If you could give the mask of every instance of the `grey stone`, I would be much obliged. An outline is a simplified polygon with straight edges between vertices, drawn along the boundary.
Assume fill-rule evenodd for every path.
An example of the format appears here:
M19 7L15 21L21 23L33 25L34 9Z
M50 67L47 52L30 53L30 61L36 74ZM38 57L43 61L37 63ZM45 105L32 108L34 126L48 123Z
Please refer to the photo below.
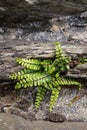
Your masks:
M50 130L54 130L52 129L59 130L57 129L62 130L74 130L72 129L82 130L82 129L86 130L87 126L87 123L80 123L82 122L73 123L75 122L71 123L67 122L61 123L56 123L56 124L51 122L39 121L30 122L25 120L22 118L18 117L14 115L0 113L0 130L45 130L43 129Z
M47 120L53 122L63 122L67 120L66 117L57 113L51 113L49 114L48 114L45 120Z
M0 129L3 130L20 130L18 129L22 130L27 129L25 130L30 130L30 129L29 125L27 121L19 117L13 115L5 114L0 113Z
M15 58L18 57L31 58L29 57L42 58L53 58L55 55L55 50L54 46L55 47L54 43L48 42L39 42L35 41L31 42L23 40L9 40L7 41L2 41L0 44L0 65L1 63L0 68L0 79L2 79L4 78L5 81L5 78L8 79L9 75L14 72L15 72L20 69L20 66L16 66ZM74 58L75 59L79 59L83 57L83 58L85 57L86 59L87 55L87 48L86 43L79 45L78 44L78 43L73 44L68 43L67 43L64 44L63 42L62 47L65 53ZM86 71L86 67L85 69L84 67L85 71L79 71L79 72L78 74L78 69L76 68L75 67L73 71L71 68L70 72L71 71L72 76L74 76L74 70L77 74L77 78L78 76L80 77L82 76L81 73L84 75L83 77L87 78L87 74L85 73Z
M76 69L85 71L86 69L87 71L87 63L83 63L85 64L79 64L76 68Z
M86 10L87 8L87 1L77 0L76 1L72 0L69 1L65 0L53 0L55 1L49 0L31 0L33 1L29 0L18 0L20 1L16 0L12 1L13 0L4 0L6 1L1 0L0 3L1 6L0 7L1 8L0 13L0 22L1 20L0 24L5 26L15 27L16 26L20 26L20 24L26 25L25 24L25 23L27 24L32 23L29 21L41 21L46 20L44 21L48 20L47 21L51 18L54 17L58 17L62 12L62 14L82 12Z
M86 18L87 20L87 11L84 12L80 14L82 15L79 17L83 18Z
M83 78L87 79L87 75L86 77L87 73L87 63L83 63L85 64L80 64L75 67L75 68L70 70L67 74L67 76L72 76L76 78Z
M33 103L35 99L35 95L36 91L35 89L32 90L29 88L25 90L23 89L21 94L20 95L20 101L17 101L13 103L9 106L3 106L3 110L2 112L13 114L14 114L21 117L26 119L30 121L39 120L44 120L54 122L67 122L65 121L74 122L87 122L87 88L85 87L83 88L79 91L77 87L71 87L71 86L66 88L64 87L61 88L60 94L56 103L54 107L52 112L49 112L49 101L50 93L48 92L41 104L40 108L37 111ZM28 103L26 109L24 107L26 104L26 102L24 102L22 97L25 97L27 99ZM23 103L20 108L20 102L23 102ZM30 102L31 100L32 101L30 106ZM30 101L28 101L29 99ZM31 95L33 96L30 96Z
M26 1L30 4L33 4L38 1L36 0L24 0Z
M54 58L55 54L55 46L53 42L58 41L62 42L61 45L65 54L72 57L73 61L75 60L79 61L81 57L82 58L87 58L87 28L86 13L79 13L87 10L87 0L81 1L83 0L78 0L74 1L72 0L68 1L64 0L60 1L60 0L33 0L19 0L1 0L0 3L1 10L0 11L0 15L1 25L5 26L4 29L0 28L0 87L5 86L16 83L9 79L9 74L16 72L22 68L17 65L15 61L16 57L29 58ZM53 122L70 121L87 121L87 93L86 88L84 88L85 92L81 93L75 88L63 88L60 93L60 95L52 113L49 113L48 110L49 105L48 102L49 97L47 95L45 100L41 103L43 104L37 112L32 103L34 99L35 95L35 91L33 92L33 96L31 99L31 103L29 99L32 94L29 90L26 90L28 94L25 94L26 100L22 98L19 102L14 103L9 106L5 106L1 105L1 111L8 113L14 114L22 117L28 120L49 120ZM71 68L69 72L67 72L66 76L71 76L77 79L77 78L87 80L87 64L82 64L84 65L79 64L73 68ZM26 126L21 124L18 130L22 128L27 130ZM12 128L11 126L11 130L15 130L15 126ZM14 29L8 29L9 26L13 28ZM73 13L76 15L69 15ZM19 28L14 28L12 27L17 27ZM38 129L35 124L36 129ZM4 10L2 10L2 6Z

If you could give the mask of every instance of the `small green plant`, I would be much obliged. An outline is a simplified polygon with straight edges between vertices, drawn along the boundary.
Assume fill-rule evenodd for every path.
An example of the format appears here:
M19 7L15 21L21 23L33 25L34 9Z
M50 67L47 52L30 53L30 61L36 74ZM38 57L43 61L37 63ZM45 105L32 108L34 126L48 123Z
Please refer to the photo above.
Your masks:
M18 63L23 66L24 66L24 69L17 73L12 74L10 77L12 79L18 80L18 81L15 87L16 87L16 89L31 87L38 87L35 103L36 108L39 108L40 104L44 97L47 91L50 90L51 92L49 109L50 109L51 112L56 102L60 92L62 86L65 85L72 85L81 86L81 84L79 82L75 81L74 80L70 78L67 78L61 74L65 73L64 72L68 71L70 67L69 62L70 64L70 58L65 56L62 51L62 49L59 42L56 42L55 53L56 51L56 58L54 60L50 59L42 59L44 60L36 59L25 59L17 58L17 63Z
M81 58L80 61L80 63L85 64L83 63L87 63L87 58Z

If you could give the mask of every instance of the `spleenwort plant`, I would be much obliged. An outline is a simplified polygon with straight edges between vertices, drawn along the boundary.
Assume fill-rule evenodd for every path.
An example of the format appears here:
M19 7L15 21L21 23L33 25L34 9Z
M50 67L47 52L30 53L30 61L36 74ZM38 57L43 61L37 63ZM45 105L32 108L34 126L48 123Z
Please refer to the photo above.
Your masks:
M83 63L87 63L87 58L81 58L80 61L80 63L85 64Z
M51 112L56 102L60 92L62 86L67 85L75 85L80 87L82 85L79 82L75 81L70 78L67 78L61 74L65 73L64 72L68 71L70 67L69 62L70 64L70 58L65 56L62 51L62 49L59 42L56 42L56 46L55 50L56 54L56 58L54 60L50 59L46 60L47 59L42 60L38 59L29 59L17 58L16 61L25 68L17 73L12 74L10 77L12 79L14 79L18 81L16 84L16 89L31 87L38 87L35 103L36 108L40 108L39 107L47 91L50 90L51 92L49 107L49 108Z

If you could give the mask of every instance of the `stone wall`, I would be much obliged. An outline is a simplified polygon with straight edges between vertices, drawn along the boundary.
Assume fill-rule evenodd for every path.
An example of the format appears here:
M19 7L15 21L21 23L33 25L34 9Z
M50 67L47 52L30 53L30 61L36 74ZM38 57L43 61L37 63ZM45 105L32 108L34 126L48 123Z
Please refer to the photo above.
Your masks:
M87 63L81 64L79 62L81 58L87 58L87 12L82 12L87 9L87 0L75 0L77 1L71 0L33 0L1 0L0 3L0 87L2 87L2 92L4 88L7 93L7 87L10 83L10 87L12 89L14 82L8 78L10 74L17 71L22 68L16 64L15 60L17 57L30 58L55 58L55 48L54 41L60 41L64 53L67 55L72 57L71 67L70 71L67 72L66 76L71 76L75 78L80 80L84 86L80 92L76 87L65 88L67 87L62 88L60 95L52 113L48 112L49 101L49 97L50 93L49 92L38 111L37 112L33 104L36 91L31 89L21 90L20 94L19 99L14 102L11 102L10 105L3 101L8 101L6 100L2 100L0 96L0 111L9 113L17 115L22 117L28 120L49 120L54 122L65 121L87 121L87 89L86 85L87 75ZM72 101L74 103L70 106L68 104ZM71 99L75 99L75 102ZM8 95L6 99L8 99Z
M29 42L21 40L22 41L15 40L11 40L9 41L4 41L2 42L1 40L0 46L1 50L0 48L0 79L6 78L7 80L8 78L8 76L12 73L13 73L19 69L19 67L17 66L15 61L16 57L33 58L53 58L55 55L55 50L54 43L49 42L43 43L45 42ZM78 43L77 45L70 43L72 44L68 43L66 43L62 45L63 50L64 48L65 53L72 57L73 59L78 61L79 59L83 57L87 57L87 47L85 43L82 43L84 44L78 46ZM87 68L87 64L81 65L79 64L77 67L72 70L72 68L68 74L69 75L70 75L74 77L80 77L87 78L87 74L86 72Z
M87 1L85 0L84 1L78 0L74 1L70 0L69 1L65 0L53 0L55 1L49 0L33 0L35 1L28 0L24 1L26 0L1 0L0 3L0 22L1 20L0 25L3 26L9 26L11 27L20 26L20 24L24 24L24 25L30 22L31 21L40 21L44 19L47 20L53 17L55 17L59 16L60 13L64 14L71 13L75 13L79 12L84 11L87 9L87 4L86 6Z

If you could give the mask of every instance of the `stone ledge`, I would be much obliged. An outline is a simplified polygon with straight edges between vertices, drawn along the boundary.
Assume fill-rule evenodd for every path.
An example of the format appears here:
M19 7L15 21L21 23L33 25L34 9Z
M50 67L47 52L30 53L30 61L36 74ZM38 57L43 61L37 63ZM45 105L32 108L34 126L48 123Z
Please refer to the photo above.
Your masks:
M55 54L55 47L54 43L48 42L29 42L22 40L9 40L11 41L7 40L9 41L2 41L0 44L0 79L4 77L7 78L8 78L9 75L14 72L20 69L20 67L16 65L15 58L19 57L26 58L54 58ZM87 57L87 47L85 43L84 43L80 45L79 46L77 42L76 45L71 43L63 43L62 46L63 49L65 54L68 54L70 56L74 59L78 59L83 57ZM86 73L87 71L86 64L82 65L80 65L76 67L72 70L69 71L68 75L71 76L76 77L80 77L87 78L87 73ZM81 69L82 67L84 70L83 72ZM80 70L77 69L80 68Z

